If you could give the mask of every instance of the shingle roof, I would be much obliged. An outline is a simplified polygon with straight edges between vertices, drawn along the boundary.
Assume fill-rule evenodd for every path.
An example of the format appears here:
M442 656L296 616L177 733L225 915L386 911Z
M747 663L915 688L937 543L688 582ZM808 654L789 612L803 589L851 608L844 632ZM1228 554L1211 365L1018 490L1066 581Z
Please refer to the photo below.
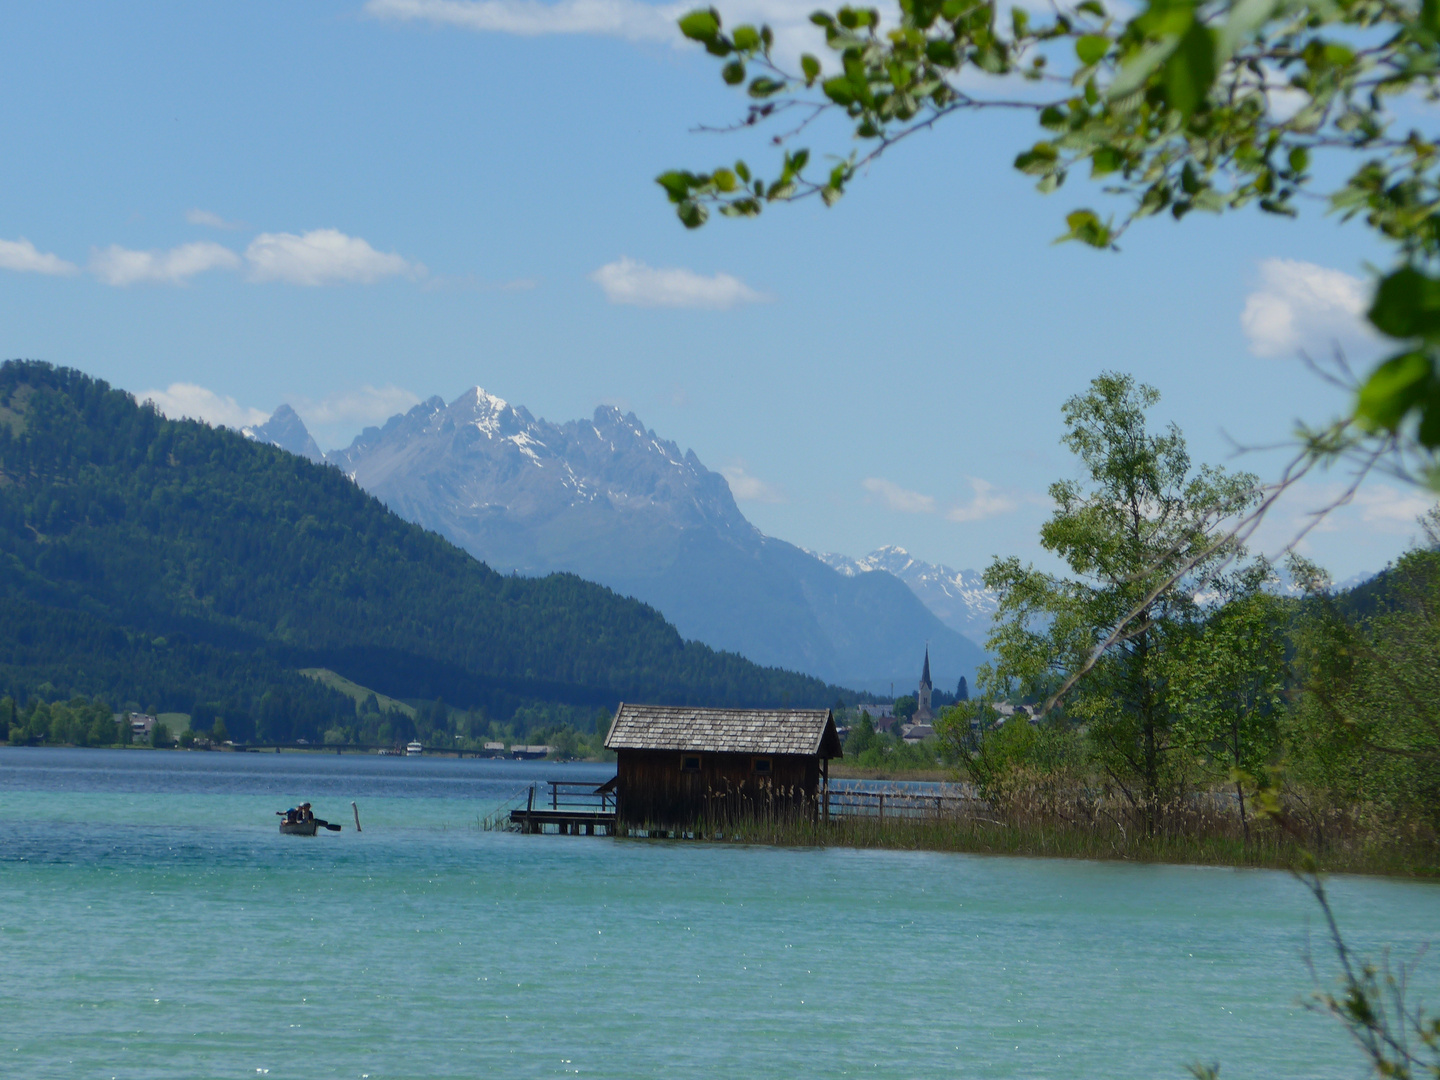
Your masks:
M669 750L842 757L841 747L830 710L746 710L621 704L604 744L608 749Z

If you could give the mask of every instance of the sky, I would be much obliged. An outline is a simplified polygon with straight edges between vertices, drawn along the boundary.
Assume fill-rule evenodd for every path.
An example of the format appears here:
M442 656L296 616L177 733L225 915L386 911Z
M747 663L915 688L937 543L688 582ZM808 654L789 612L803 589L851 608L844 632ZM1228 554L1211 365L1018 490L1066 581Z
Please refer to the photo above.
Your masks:
M762 136L696 131L740 118L746 99L721 84L716 62L670 29L681 6L629 0L294 0L233 5L7 4L0 212L0 354L73 366L184 414L238 427L291 403L326 450L432 394L452 400L474 384L556 422L617 404L726 475L745 514L765 532L811 549L860 556L886 543L959 570L1013 554L1049 565L1037 542L1051 482L1078 474L1061 438L1060 405L1103 370L1127 371L1162 392L1153 421L1180 425L1196 459L1275 478L1292 452L1296 422L1321 423L1344 411L1347 399L1299 360L1340 348L1359 366L1378 355L1358 320L1368 301L1367 267L1388 261L1362 228L1314 212L1295 222L1254 213L1146 222L1126 235L1118 255L1054 243L1069 209L1101 202L1078 181L1044 197L1009 164L1038 135L1017 115L960 116L892 150L833 209L808 201L687 232L652 179L667 168L709 169L742 156L774 168ZM1294 539L1339 579L1380 568L1418 536L1414 519L1434 501L1394 480L1373 479L1317 525L1310 515L1346 490L1344 474L1307 477L1268 518L1255 545L1273 555ZM768 18L791 53L806 43L809 0L718 2L726 21ZM810 141L817 153L849 149L844 131L821 126Z

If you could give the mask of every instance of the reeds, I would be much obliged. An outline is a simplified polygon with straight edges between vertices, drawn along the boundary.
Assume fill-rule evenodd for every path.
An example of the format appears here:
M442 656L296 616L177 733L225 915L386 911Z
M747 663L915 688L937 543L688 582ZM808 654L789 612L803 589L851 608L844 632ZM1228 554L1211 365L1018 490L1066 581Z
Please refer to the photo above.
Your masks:
M1407 876L1440 876L1440 845L1425 829L1383 830L1342 809L1286 804L1278 816L1241 819L1238 802L1227 792L1185 792L1147 806L1106 792L1046 783L1018 784L985 800L973 793L943 797L899 789L886 792L886 800L855 800L839 788L818 800L797 789L713 793L703 819L683 827L660 827L651 833L716 841L787 846L838 846L1288 869L1311 859L1326 871Z

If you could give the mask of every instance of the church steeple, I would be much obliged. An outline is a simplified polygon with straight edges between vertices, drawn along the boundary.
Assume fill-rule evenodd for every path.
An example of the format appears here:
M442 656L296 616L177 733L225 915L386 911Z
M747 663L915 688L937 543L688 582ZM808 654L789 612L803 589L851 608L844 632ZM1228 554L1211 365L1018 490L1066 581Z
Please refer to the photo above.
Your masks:
M931 678L927 643L922 674L917 693L917 706L916 711L912 719L915 724L930 724L933 718L931 703L933 686Z

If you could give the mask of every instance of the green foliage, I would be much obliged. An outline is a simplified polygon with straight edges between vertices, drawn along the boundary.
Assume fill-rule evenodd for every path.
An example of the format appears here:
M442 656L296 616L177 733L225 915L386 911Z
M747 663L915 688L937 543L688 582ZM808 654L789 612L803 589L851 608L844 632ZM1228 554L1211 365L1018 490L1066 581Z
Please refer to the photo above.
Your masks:
M815 679L767 668L683 639L655 610L567 574L531 579L500 575L433 534L400 520L337 471L197 422L173 422L95 379L43 364L10 362L0 367L0 628L0 690L17 698L95 695L182 712L201 704L239 740L320 741L326 730L356 726L354 701L296 670L324 668L395 699L454 702L504 719L526 704L576 708L587 726L596 709L622 699L738 706L828 704L838 692Z
M1366 610L1356 611L1350 598L1338 598L1319 587L1306 599L1294 631L1299 695L1286 732L1290 750L1289 774L1323 802L1353 810L1372 828L1401 841L1414 837L1417 828L1440 832L1440 647L1440 549L1409 551L1364 598Z
M1041 544L1066 562L1074 577L1060 577L1023 565L1014 557L994 561L984 579L1000 596L995 624L987 644L997 661L980 672L981 684L993 698L1052 693L1058 684L1072 685L1064 706L1073 721L1083 723L1097 764L1135 807L1156 807L1178 779L1172 757L1176 707L1166 681L1169 658L1193 632L1200 615L1194 596L1238 550L1222 526L1254 500L1255 479L1206 466L1193 471L1183 438L1175 426L1156 434L1147 430L1145 412L1160 400L1157 392L1122 375L1105 374L1065 404L1066 444L1082 462L1085 481L1059 481L1049 489L1057 510L1041 531ZM1155 825L1147 808L1147 827Z
M1287 603L1264 590L1272 574L1263 560L1248 569L1216 582L1218 597L1193 634L1178 639L1166 662L1166 678L1176 712L1174 740L1205 764L1221 762L1235 785L1242 825L1246 830L1245 782L1259 776L1273 763L1279 746L1284 687L1288 676L1285 634L1289 613Z
M901 723L908 723L915 713L918 707L918 701L915 695L904 695L894 702L892 710L894 717Z
M1032 115L1044 135L1014 160L1044 194L1057 190L1074 170L1086 168L1124 208L1119 222L1084 208L1068 213L1063 239L1111 249L1132 222L1165 212L1179 220L1196 210L1218 213L1253 205L1268 214L1294 216L1303 194L1314 192L1346 219L1359 217L1395 251L1397 267L1381 276L1371 322L1396 342L1395 355L1359 386L1354 421L1371 434L1405 435L1431 451L1440 448L1440 247L1440 158L1434 138L1404 124L1432 119L1426 111L1440 93L1440 43L1434 3L1400 4L1371 0L1151 0L1127 17L1093 0L1040 13L1014 6L1006 20L996 0L901 0L899 25L882 29L877 11L843 6L811 17L824 30L828 61L805 55L798 71L784 69L772 53L768 28L741 27L727 36L714 9L684 16L681 32L728 61L722 77L734 86L750 75L747 128L785 114L788 129L773 140L783 153L779 175L766 182L743 162L710 173L668 172L659 179L687 228L702 226L712 205L728 216L754 217L768 204L816 195L833 204L861 169L903 139L956 113L1000 108ZM819 116L841 113L864 150L840 151L820 176L806 174L810 151L790 146ZM1311 168L1325 153L1339 162L1335 167ZM1015 80L1031 83L1032 93L1016 93Z

